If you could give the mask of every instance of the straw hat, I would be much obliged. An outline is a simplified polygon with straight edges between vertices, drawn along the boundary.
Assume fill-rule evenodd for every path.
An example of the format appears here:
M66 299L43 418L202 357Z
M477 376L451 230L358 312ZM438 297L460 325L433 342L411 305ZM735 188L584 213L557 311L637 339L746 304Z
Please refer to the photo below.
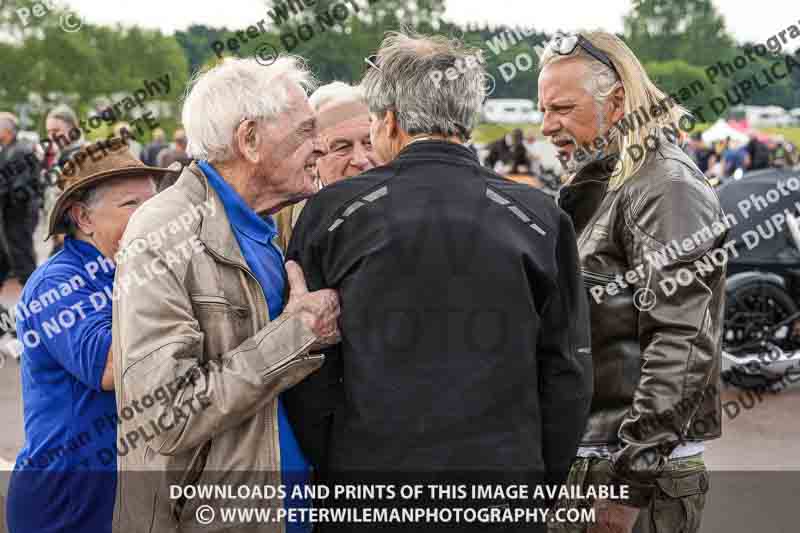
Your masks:
M163 176L179 172L179 170L147 166L131 154L127 144L120 137L85 145L73 154L63 168L57 181L57 185L62 191L50 214L48 237L55 234L66 233L67 228L64 222L64 214L80 192L110 179L133 176L153 176L157 181Z

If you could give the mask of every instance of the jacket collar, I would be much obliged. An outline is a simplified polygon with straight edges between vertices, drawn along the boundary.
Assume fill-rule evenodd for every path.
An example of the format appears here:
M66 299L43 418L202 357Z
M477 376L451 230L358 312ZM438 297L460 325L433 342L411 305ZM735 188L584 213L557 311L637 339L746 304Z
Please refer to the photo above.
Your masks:
M275 224L271 217L260 217L219 173L214 166L206 161L200 161L196 164L204 174L208 183L215 191L225 207L231 225L239 232L243 233L256 242L267 244L276 234Z
M394 161L399 163L425 160L430 159L441 161L446 159L450 161L459 162L467 164L478 164L479 162L475 153L464 145L441 140L432 139L413 142L402 149Z
M78 258L84 266L92 263L96 263L105 265L95 275L102 278L109 283L113 283L116 269L116 265L105 268L109 262L101 252L91 243L72 237L67 236L64 241L64 251Z
M613 173L618 158L616 154L600 160L592 162L580 170L567 185L563 186L558 192L557 203L572 219L576 234L580 235L599 207L608 190L609 180Z
M214 189L209 185L208 180L201 169L193 162L186 168L173 186L180 191L193 203L199 203L205 201L207 205L214 205L213 216L207 214L201 218L199 237L206 247L226 260L236 264L249 271L221 199Z
M618 154L613 154L601 159L590 163L578 171L573 179L569 183L570 186L577 185L587 182L607 181L613 175L619 156Z

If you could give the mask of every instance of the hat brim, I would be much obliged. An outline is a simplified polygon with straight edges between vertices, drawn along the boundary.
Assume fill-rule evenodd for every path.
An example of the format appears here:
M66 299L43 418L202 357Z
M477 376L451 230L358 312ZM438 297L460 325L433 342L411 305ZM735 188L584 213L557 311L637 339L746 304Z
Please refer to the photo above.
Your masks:
M151 175L157 178L172 174L179 174L181 170L172 170L165 168L146 166L134 166L108 170L88 177L64 189L58 198L50 213L49 222L49 230L46 239L57 234L67 233L67 228L64 222L64 213L77 193L100 183L111 179L141 175Z

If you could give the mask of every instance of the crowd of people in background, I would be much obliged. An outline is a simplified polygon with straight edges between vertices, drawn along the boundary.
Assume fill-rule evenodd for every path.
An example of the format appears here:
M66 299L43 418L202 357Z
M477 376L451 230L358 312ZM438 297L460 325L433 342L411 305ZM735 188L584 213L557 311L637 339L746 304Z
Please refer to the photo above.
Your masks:
M23 287L37 265L34 236L43 211L49 210L58 194L56 185L66 166L78 152L91 144L86 138L76 112L67 104L57 104L45 115L44 126L48 140L40 143L35 142L21 131L18 118L11 112L0 112L0 291L8 280L14 279ZM146 165L166 168L177 163L179 169L189 165L192 161L187 152L187 138L183 129L177 128L170 143L163 128L155 128L152 133L152 141L144 146L136 138L129 123L123 121L114 123L110 133L115 137L123 139L131 154ZM0 314L9 317L0 322L0 336L6 333L16 335L10 316L4 306L0 305ZM50 236L51 245L50 256L62 249L64 240L62 233ZM5 357L17 354L3 346L0 354ZM171 183L168 179L159 183L163 188Z
M748 142L737 142L728 137L723 140L707 143L703 139L701 134L696 132L690 136L685 149L701 171L715 183L722 184L735 176L738 170L742 172L772 168L792 168L799 163L797 147L791 142L781 136L769 137L764 143L755 132L750 134Z
M738 169L743 172L773 168L793 168L800 163L800 156L794 143L779 135L769 137L751 133L747 142L738 142L730 138L709 143L705 142L700 132L695 132L686 137L683 147L686 152L714 185L720 185L734 178ZM488 144L483 151L483 164L500 174L515 180L546 188L557 189L563 180L559 179L560 166L551 145L533 129L524 130L517 128Z

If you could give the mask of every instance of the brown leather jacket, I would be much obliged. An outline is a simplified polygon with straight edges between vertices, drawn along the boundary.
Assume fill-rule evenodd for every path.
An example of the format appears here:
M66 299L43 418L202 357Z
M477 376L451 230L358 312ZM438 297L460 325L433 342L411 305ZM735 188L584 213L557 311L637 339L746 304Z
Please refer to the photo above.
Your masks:
M671 451L681 443L711 439L721 436L719 382L725 274L724 246L727 230L716 194L687 155L678 146L665 141L648 158L639 172L614 191L607 187L615 159L592 163L580 171L560 193L559 204L574 220L583 275L591 306L592 355L594 367L594 397L582 445L609 445L620 450L612 456L612 466L620 478L650 483L658 475Z
M240 531L244 525L214 523L202 527L194 515L201 504L209 504L219 514L220 507L257 506L275 510L281 506L280 498L232 500L218 494L208 499L184 498L170 486L260 487L281 482L276 395L297 383L321 366L325 356L308 356L305 351L317 339L298 317L285 313L270 323L263 291L244 259L220 199L196 165L184 169L177 183L144 204L132 217L123 238L123 253L116 271L113 311L114 378L120 424L118 428L118 478L113 530L122 533L185 531ZM283 533L282 523L260 524L260 531Z

